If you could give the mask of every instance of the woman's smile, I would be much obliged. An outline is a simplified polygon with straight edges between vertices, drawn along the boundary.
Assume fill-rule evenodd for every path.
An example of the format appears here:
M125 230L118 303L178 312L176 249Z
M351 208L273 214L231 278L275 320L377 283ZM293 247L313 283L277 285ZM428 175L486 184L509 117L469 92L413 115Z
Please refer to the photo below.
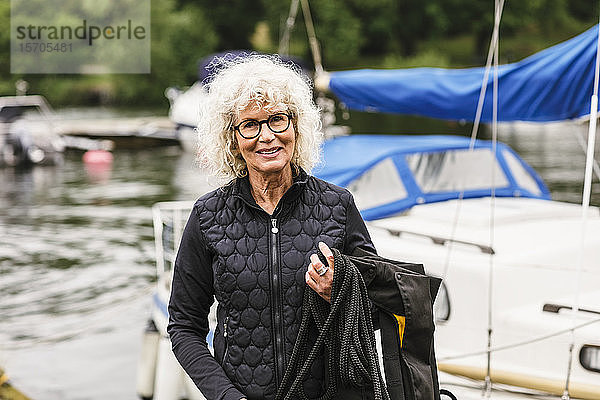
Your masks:
M257 151L256 153L261 155L265 157L266 158L274 158L279 154L281 149L282 151L282 147L270 147L272 148L262 149Z

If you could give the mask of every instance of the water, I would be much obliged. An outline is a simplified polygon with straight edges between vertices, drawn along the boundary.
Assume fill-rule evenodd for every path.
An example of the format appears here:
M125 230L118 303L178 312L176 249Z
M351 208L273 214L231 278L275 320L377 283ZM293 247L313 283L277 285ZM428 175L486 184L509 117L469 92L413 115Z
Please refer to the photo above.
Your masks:
M158 201L195 198L204 190L205 181L193 169L193 158L171 147L134 152L116 152L111 177L92 175L82 166L81 153L68 153L63 166L35 168L28 171L0 170L0 349L0 365L6 369L15 386L34 399L135 399L135 368L141 335L148 316L150 294L155 278L151 205Z
M116 151L112 171L88 171L83 165L80 152L69 153L62 166L37 168L28 171L0 170L0 365L6 369L14 385L34 399L134 399L136 366L142 334L148 315L155 276L151 205L157 201L194 199L207 189L206 179L193 166L193 158L173 147L130 152ZM556 200L580 202L583 176L584 154L574 135L582 129L571 124L541 128L537 127L515 132L513 126L503 126L500 138L517 150L545 179ZM381 119L359 115L354 126L365 131L401 130L402 125L412 133L419 133L413 125L392 118L381 123ZM470 127L436 123L422 130L434 133L453 131L469 135ZM595 182L592 204L600 205L600 186Z

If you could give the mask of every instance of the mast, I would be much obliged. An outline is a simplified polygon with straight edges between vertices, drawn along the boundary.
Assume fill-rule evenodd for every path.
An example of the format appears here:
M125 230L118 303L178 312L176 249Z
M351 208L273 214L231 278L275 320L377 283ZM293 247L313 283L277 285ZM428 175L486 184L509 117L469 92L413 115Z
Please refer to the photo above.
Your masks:
M289 13L286 21L283 33L280 40L279 45L278 53L285 56L289 55L289 42L291 31L294 27L298 9L299 0L292 0L290 7Z
M571 341L569 349L569 358L564 391L562 397L563 400L570 400L569 388L571 371L572 373L573 354L575 338L576 315L580 309L579 298L579 293L581 285L581 276L585 261L585 246L587 226L587 218L589 211L593 173L594 161L595 140L598 114L598 92L600 72L600 25L598 31L597 46L595 68L593 93L591 99L591 104L587 145L586 158L586 164L584 178L584 184L582 196L580 247L573 307L572 309L573 327L571 330Z
M289 12L279 44L278 53L281 55L288 55L289 51L289 42L291 31L295 25L295 21L297 16L299 3L301 4L304 19L312 57L315 68L314 84L316 89L321 92L327 92L329 84L329 74L323 69L320 47L315 31L309 4L307 0L292 0Z
M490 48L493 48L493 80L492 129L492 146L493 162L496 163L497 141L498 97L498 57L499 29L502 12L504 5L504 0L495 0L495 17L493 38L493 42ZM494 273L494 255L490 254L489 258L488 281L488 317L486 367L486 373L484 387L484 393L488 399L491 395L492 386L491 371L492 341L493 329L493 291L494 283L493 279ZM492 167L491 186L490 213L489 230L489 242L492 249L494 245L495 217L495 169ZM487 85L487 81L485 81L483 86Z
M316 35L313 23L309 5L308 0L301 0L301 4L306 27L310 45L311 52L315 68L315 75L318 76L324 72L321 59L320 47Z

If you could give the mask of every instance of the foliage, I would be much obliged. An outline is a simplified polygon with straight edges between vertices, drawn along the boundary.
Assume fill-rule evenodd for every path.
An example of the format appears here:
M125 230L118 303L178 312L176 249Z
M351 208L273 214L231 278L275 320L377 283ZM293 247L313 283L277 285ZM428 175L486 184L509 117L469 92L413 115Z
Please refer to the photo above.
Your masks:
M10 31L7 29L0 29L0 94L14 94L15 88L14 84L20 77L10 75ZM10 25L10 2L6 1L0 1L0 26L7 27Z
M450 63L446 57L438 52L430 50L418 53L417 55L404 57L397 54L389 54L383 59L381 67L385 68L402 68L425 67L436 67L441 68L450 67Z
M217 40L216 47L218 51L237 49L246 49L250 48L250 38L254 31L257 23L264 18L264 8L260 1L236 0L179 0L180 5L185 5L189 8L193 7L201 10L212 24L212 27L217 36Z
M317 33L321 46L325 65L329 68L350 68L358 65L365 66L365 60L372 60L372 67L396 65L404 65L404 60L411 64L430 59L440 65L447 61L456 66L466 66L481 65L485 60L494 22L494 0L429 0L425 2L412 0L312 0L310 4ZM506 0L501 21L501 48L503 61L510 62L521 58L580 33L595 23L598 12L598 3L584 0L530 0L526 1ZM290 5L289 0L262 0L274 44L279 40ZM295 47L301 56L310 57L301 11L299 11L290 46L300 41L306 44ZM436 61L431 52L440 52ZM464 43L467 47L460 47L460 43Z
M14 94L14 81L23 78L30 82L30 91L45 94L53 104L88 104L105 103L131 105L167 105L163 92L167 86L185 86L193 83L197 75L197 60L213 52L244 48L276 53L289 11L291 0L223 0L216 2L209 0L152 0L151 29L151 74L93 75L10 75L10 30L0 29L0 94ZM324 68L332 70L362 67L379 67L390 68L423 66L454 67L482 65L485 60L493 25L494 1L490 0L340 0L311 0L310 5L316 32L322 51ZM501 24L500 55L502 62L513 62L584 31L597 22L599 3L586 0L506 0ZM312 60L301 9L299 9L289 46L290 53L306 60ZM0 26L8 27L10 23L10 1L0 1Z
M166 87L191 85L197 78L197 61L215 50L218 39L210 22L201 8L186 4L178 8L175 0L153 0L151 8L151 74L74 75L11 75L8 55L10 51L10 33L7 28L0 31L0 51L4 56L0 58L0 83L0 94L14 94L14 82L21 77L30 83L30 93L41 93L47 96L50 102L55 105L68 104L108 104L145 105L168 104L163 94ZM0 20L2 26L8 26L10 15L9 2L0 2Z

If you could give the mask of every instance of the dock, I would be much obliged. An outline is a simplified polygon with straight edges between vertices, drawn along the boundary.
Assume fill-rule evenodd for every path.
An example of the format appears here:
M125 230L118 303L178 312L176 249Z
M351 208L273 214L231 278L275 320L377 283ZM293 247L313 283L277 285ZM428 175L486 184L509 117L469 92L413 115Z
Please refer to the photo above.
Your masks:
M106 147L106 142L111 142L111 147L131 149L164 146L180 145L179 137L176 125L166 116L111 117L97 118L99 117L68 119L70 118L63 118L55 112L42 95L18 95L16 96L0 96L0 124L7 126L18 120L25 111L30 112L32 116L31 120L39 126L38 130L46 131L47 136L63 136L69 148L90 149Z
M180 145L175 124L166 116L151 116L147 117L119 118L84 119L67 119L51 121L57 133L64 137L93 139L98 140L109 140L114 143L115 147L121 149L131 149L151 147Z

